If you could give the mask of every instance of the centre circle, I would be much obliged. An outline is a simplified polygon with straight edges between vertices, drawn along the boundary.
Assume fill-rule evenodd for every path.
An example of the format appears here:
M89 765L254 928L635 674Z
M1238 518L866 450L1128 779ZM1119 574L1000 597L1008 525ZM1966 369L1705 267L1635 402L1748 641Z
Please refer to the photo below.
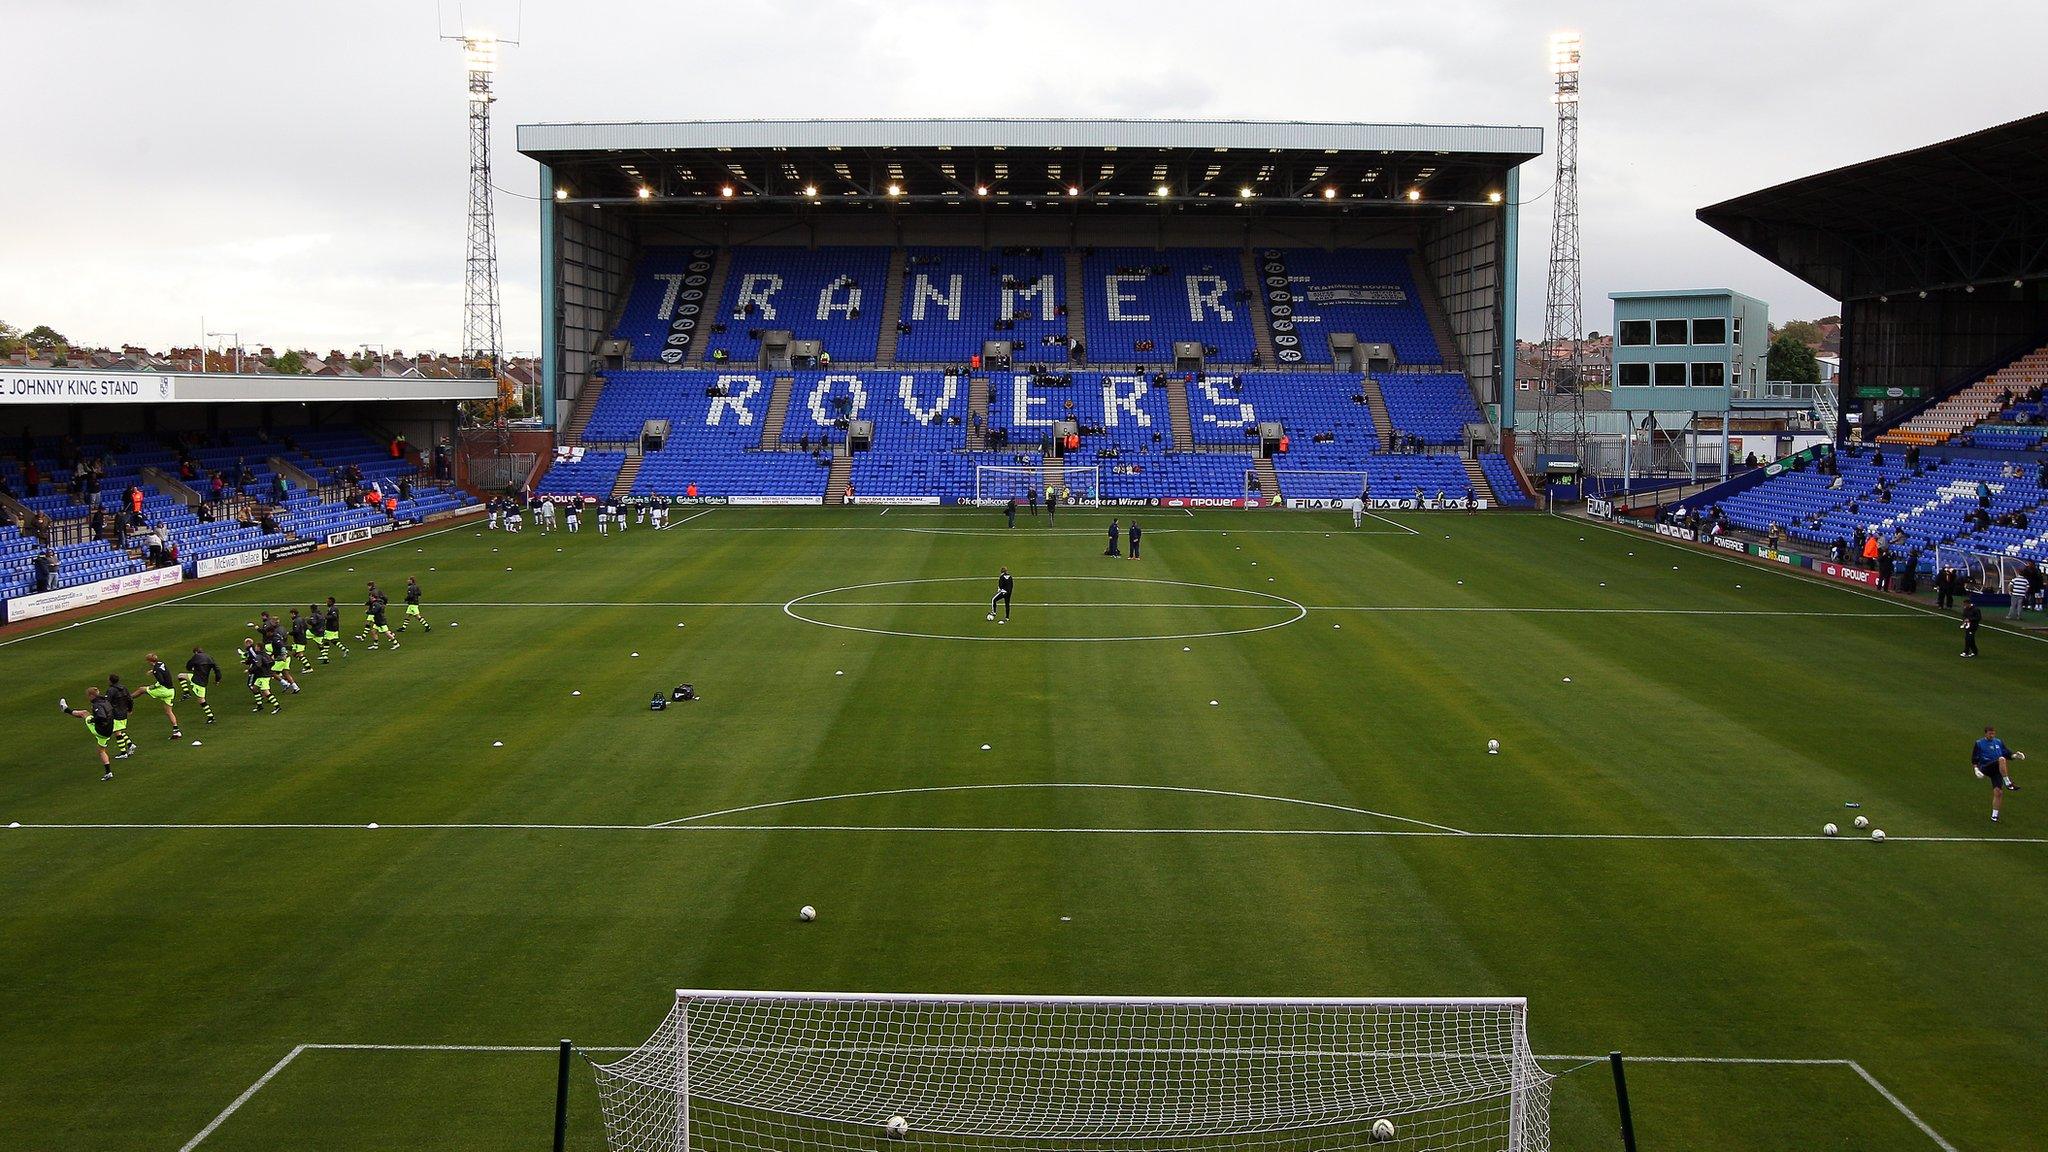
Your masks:
M893 637L988 642L1088 643L1181 640L1251 634L1287 626L1306 618L1308 609L1298 602L1275 593L1186 581L1095 576L1053 576L1020 578L1015 611L1028 614L1035 609L1029 595L1036 589L1068 583L1115 583L1227 593L1244 599L1230 604L1177 603L1040 603L1036 610L1244 610L1288 613L1285 618L1238 627L1183 631L1165 629L1137 634L1068 636L1019 635L1002 632L999 625L986 624L988 634L951 633L870 626L818 618L820 614L834 608L879 608L928 607L959 613L976 628L984 626L983 599L868 601L830 601L828 597L876 589L945 585L994 586L992 577L980 575L866 582L807 593L785 602L782 610L791 618L821 627Z

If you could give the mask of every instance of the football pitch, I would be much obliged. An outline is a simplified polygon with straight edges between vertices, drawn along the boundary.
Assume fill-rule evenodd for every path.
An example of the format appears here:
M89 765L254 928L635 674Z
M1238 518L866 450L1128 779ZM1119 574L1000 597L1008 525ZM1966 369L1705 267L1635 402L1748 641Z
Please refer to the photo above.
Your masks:
M1955 621L1911 605L1604 526L1531 514L1387 513L1354 530L1348 513L1141 511L1143 560L1103 557L1109 509L1065 511L1057 524L961 508L683 510L670 530L509 536L469 522L81 623L0 638L0 974L0 1149L193 1151L542 1148L549 1140L558 1037L595 1052L639 1043L682 987L963 992L1528 997L1533 1045L1554 1073L1622 1049L1644 1149L2035 1149L2048 1125L2048 819L2028 764L1997 826L1966 751L1986 722L2022 750L2042 744L2048 642L1987 628L1981 660L1961 661ZM181 700L182 742L146 697L130 725L143 750L105 784L84 725L54 707L115 671L139 685L148 650L179 667L196 643L228 665L250 621L334 595L352 655L308 673L279 716L253 715L237 669L213 693L219 724ZM1555 1083L1554 1146L1618 1149L1613 1088L1603 1060ZM365 579L396 595L416 574L433 629L376 652L356 641ZM603 1147L592 1078L577 1068L569 1145ZM999 565L1017 576L1012 619L986 620ZM703 699L654 712L648 700L686 681Z

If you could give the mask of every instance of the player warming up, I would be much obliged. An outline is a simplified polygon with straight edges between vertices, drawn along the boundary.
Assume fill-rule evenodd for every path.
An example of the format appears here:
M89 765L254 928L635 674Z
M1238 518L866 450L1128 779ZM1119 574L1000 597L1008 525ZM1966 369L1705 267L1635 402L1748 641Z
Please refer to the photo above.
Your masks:
M122 683L118 673L110 673L108 677L109 684L103 695L110 705L113 718L114 741L120 749L115 758L124 759L137 753L139 748L128 733L128 722L133 710L133 696Z
M2011 779L2009 766L2012 761L2026 759L2025 754L2011 749L1997 736L1994 727L1986 725L1982 738L1973 744L1972 761L1974 775L1990 782L1992 790L1992 822L1998 822L2005 792L2019 790L2019 785Z
M272 682L269 656L257 643L253 637L245 637L238 654L245 669L249 689L256 700L251 712L260 714L267 702L270 706L270 712L274 715L281 712L281 702L272 690Z
M312 665L308 655L308 642L310 633L308 618L302 616L297 608L292 608L290 612L287 627L290 653L298 659L299 671L312 671Z
M329 643L345 657L350 656L350 651L344 643L340 629L340 610L335 598L331 596L326 598L324 613L324 633ZM323 648L323 662L325 657Z
M170 739L181 739L182 733L173 705L176 698L176 682L171 672L155 652L146 654L146 670L151 681L145 685L145 693L163 707L171 725Z
M62 697L59 701L60 709L65 715L85 720L89 731L98 745L98 755L103 767L102 781L111 781L114 776L107 746L114 733L114 724L111 706L96 686L87 690L87 708L73 710Z
M1002 617L999 623L1006 624L1010 616L1014 580L1006 567L999 569L998 590L992 598L987 619L991 621L997 621L996 610L999 604L1002 610Z
M207 699L208 685L221 683L224 677L222 670L216 661L199 647L195 647L185 666L185 673L179 678L182 691L198 700L208 724L216 723L216 716Z
M363 637L369 640L367 649L376 650L380 647L378 641L380 637L389 641L392 649L397 650L400 646L386 619L387 598L376 586L374 582L369 582L365 607L366 611L366 623Z
M406 607L404 619L396 631L404 633L413 621L421 623L423 632L431 632L431 624L424 620L421 609L422 592L416 577L409 577L404 595Z

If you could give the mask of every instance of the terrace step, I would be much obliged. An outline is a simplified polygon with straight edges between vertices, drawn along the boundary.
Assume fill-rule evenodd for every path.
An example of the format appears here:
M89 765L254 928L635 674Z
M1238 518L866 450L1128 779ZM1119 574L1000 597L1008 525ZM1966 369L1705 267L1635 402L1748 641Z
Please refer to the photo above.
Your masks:
M969 380L969 416L966 446L970 451L984 451L987 445L988 413L991 396L990 380L984 375L974 375Z
M565 442L571 444L582 444L582 437L605 387L605 377L599 373L586 374L583 386L576 399L564 435Z
M1255 459L1253 469L1255 479L1262 497L1270 504L1277 504L1281 498L1281 490L1275 466L1270 457L1261 456Z
M627 455L610 494L612 500L623 500L630 494L644 458L636 452Z
M154 486L160 491L188 507L194 507L203 501L200 494L172 473L156 466L145 466L140 469L140 475L143 481Z
M1361 376L1361 389L1374 424L1379 443L1378 450L1391 450L1394 428L1379 384L1369 373Z
M778 375L774 380L770 400L764 420L759 446L763 450L778 450L782 448L782 433L785 426L789 403L794 381L791 375Z
M1464 456L1461 460L1475 497L1488 501L1489 506L1499 505L1499 498L1493 489L1479 461L1471 456Z
M1435 288L1434 280L1417 252L1411 252L1408 257L1411 274L1418 289L1421 306L1439 350L1441 365L1447 370L1461 373L1465 372L1463 359L1455 333Z
M1192 432L1191 411L1185 378L1177 374L1168 374L1166 389L1172 438L1172 447L1174 451L1186 452L1196 450Z
M1256 255L1252 250L1246 249L1241 254L1241 268L1245 286L1250 293L1250 299L1247 304L1252 324L1257 364L1261 366L1277 366L1276 353L1266 306L1263 278ZM1307 363L1308 357L1304 354L1303 364Z
M731 263L730 248L717 248L699 315L698 339L694 341L684 362L684 366L700 366L706 363L707 349L712 333L712 325L724 321L720 309L723 291Z
M826 505L843 505L846 501L846 491L850 480L852 465L852 455L844 444L836 445L828 474L824 499Z
M1086 347L1086 330L1084 302L1086 298L1086 286L1082 254L1079 249L1069 248L1066 253L1065 279L1067 311L1067 334L1071 343Z
M907 250L899 245L891 251L889 268L885 283L886 294L882 311L875 363L882 366L892 365L896 362L904 279L907 265Z

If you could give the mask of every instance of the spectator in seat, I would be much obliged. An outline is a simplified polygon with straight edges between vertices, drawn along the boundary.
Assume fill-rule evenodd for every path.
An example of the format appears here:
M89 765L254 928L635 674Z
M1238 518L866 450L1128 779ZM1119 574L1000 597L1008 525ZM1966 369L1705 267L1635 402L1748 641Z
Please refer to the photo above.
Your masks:
M35 557L35 591L39 593L51 591L55 586L58 562L53 549L47 546Z

